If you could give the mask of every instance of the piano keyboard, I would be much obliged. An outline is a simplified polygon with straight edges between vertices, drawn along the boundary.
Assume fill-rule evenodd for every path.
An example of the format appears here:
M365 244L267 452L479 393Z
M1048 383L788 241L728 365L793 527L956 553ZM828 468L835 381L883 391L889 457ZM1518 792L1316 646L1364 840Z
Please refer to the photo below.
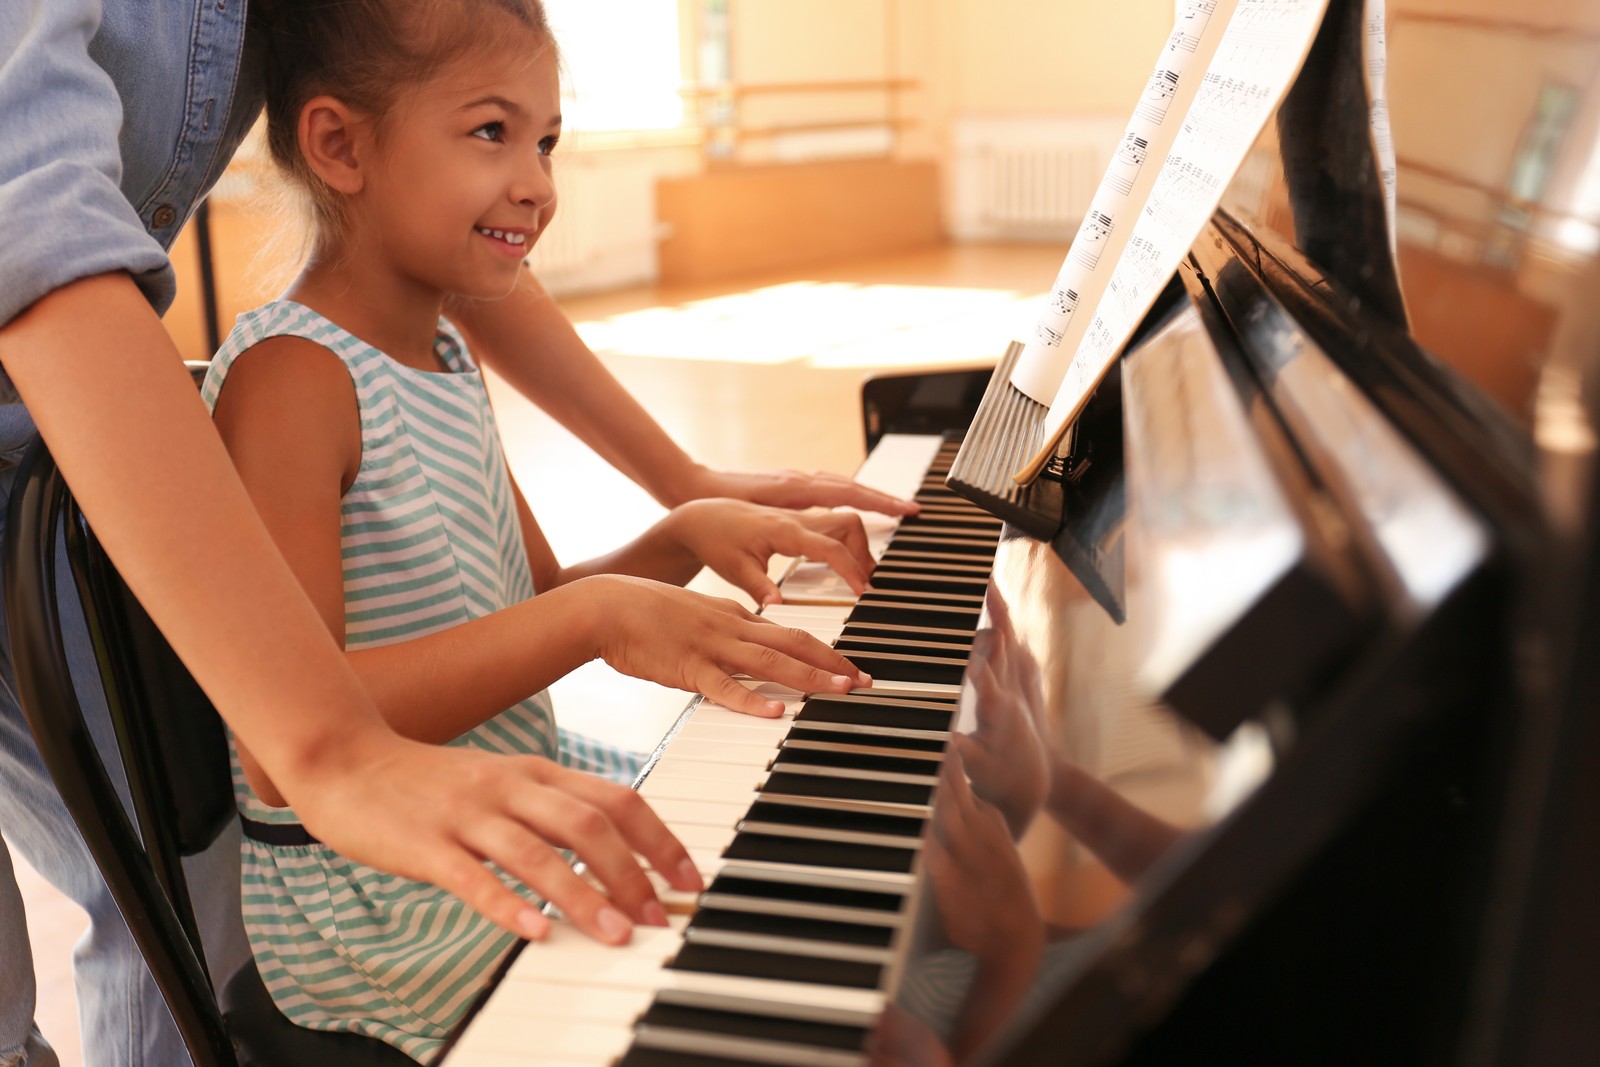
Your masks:
M799 627L840 649L875 679L871 689L808 696L764 685L786 707L781 719L755 719L698 698L658 749L639 789L692 855L708 888L698 896L674 891L652 873L671 918L667 928L637 927L630 945L608 949L559 922L544 943L525 946L444 1059L449 1067L604 1067L731 1067L742 1064L860 1067L868 1062L867 1041L895 985L910 931L923 835L1002 524L943 486L957 447L938 438L887 435L858 472L859 481L921 502L921 514L899 521L864 515L877 565L870 589L859 598L822 564L800 563L781 582L785 602L764 612L774 622Z

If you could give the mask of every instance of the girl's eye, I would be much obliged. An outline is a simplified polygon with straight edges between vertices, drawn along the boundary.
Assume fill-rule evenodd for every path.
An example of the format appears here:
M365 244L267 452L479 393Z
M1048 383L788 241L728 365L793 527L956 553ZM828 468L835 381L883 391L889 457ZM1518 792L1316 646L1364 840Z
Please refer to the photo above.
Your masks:
M548 155L552 154L558 144L559 138L557 135L551 135L540 140L539 145L539 150L542 155Z
M482 125L472 131L471 135L488 141L499 142L504 140L504 122L494 121Z

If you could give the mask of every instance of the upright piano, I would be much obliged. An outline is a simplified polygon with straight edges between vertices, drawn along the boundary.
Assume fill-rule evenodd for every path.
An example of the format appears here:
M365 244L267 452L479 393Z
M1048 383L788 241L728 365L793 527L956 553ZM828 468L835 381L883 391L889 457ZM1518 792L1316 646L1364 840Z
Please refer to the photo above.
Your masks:
M446 1067L1016 1064L1571 1064L1600 1062L1597 789L1596 423L1600 410L1600 1L1522 5L1387 0L1388 88L1395 147L1394 204L1372 138L1361 47L1372 12L1359 0L1333 0L1306 65L1172 280L1082 417L1071 449L1016 508L949 478L952 462L986 446L967 430L991 376L903 379L869 392L867 481L925 502L915 520L874 526L874 588L858 602L816 566L797 567L773 616L834 641L876 678L873 688L841 696L788 695L782 720L756 721L696 700L660 746L639 787L692 851L709 884L697 899L667 894L673 925L605 950L564 927L509 959L442 1057Z

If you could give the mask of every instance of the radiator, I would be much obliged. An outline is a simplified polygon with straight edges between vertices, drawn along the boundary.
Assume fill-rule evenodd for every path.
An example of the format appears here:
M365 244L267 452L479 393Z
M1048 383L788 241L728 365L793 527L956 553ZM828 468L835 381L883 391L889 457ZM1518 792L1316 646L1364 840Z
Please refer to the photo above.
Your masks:
M1120 134L1121 120L1093 116L1017 121L968 119L957 126L950 212L953 235L966 240L1054 241L1071 238L1085 214Z

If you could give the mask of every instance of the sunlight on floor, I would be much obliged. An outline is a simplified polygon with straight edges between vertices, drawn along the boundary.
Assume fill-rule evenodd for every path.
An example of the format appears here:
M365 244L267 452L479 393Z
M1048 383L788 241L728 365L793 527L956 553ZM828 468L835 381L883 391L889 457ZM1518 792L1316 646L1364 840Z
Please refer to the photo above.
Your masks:
M923 367L972 362L974 352L990 351L997 337L1023 336L1041 297L1012 290L836 282L797 281L670 306L650 307L577 324L580 334L591 347L602 354L679 360L831 368L916 366Z

